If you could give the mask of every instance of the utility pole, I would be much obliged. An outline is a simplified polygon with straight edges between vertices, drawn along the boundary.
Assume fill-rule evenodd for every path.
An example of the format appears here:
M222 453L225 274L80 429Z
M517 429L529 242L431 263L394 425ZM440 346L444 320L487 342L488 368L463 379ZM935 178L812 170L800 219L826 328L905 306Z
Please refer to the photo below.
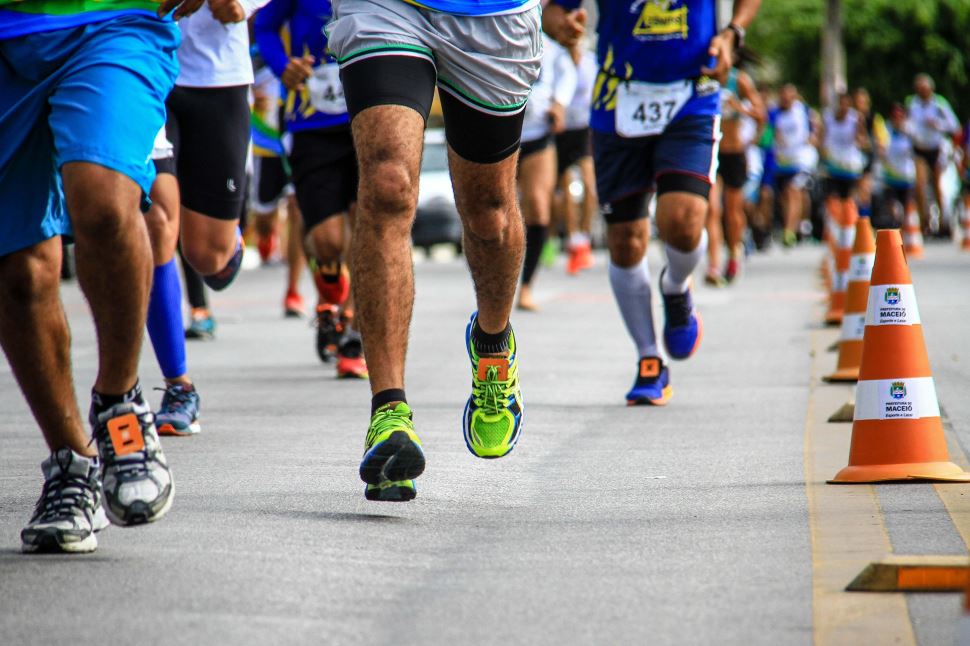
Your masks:
M845 53L842 31L842 0L826 0L826 14L822 34L822 69L820 95L823 106L831 106L834 102L837 94L847 90Z

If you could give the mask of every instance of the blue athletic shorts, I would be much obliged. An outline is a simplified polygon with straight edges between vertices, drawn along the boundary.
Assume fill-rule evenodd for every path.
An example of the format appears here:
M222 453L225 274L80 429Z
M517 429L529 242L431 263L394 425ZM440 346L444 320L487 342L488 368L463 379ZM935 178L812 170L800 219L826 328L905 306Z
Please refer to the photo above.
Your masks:
M156 134L165 121L165 99L174 84L178 68L175 53L180 37L176 24L149 16L133 14L79 27L0 40L0 257L24 249L57 235L71 235L59 171L64 162L92 162L127 175L143 189L143 207L148 205L148 196L155 173L150 157Z
M593 153L598 193L607 222L630 221L646 217L640 197L655 190L658 194L675 191L692 193L707 199L717 168L717 143L719 139L719 116L703 115L692 115L673 121L661 135L639 138L624 138L616 134L593 129Z

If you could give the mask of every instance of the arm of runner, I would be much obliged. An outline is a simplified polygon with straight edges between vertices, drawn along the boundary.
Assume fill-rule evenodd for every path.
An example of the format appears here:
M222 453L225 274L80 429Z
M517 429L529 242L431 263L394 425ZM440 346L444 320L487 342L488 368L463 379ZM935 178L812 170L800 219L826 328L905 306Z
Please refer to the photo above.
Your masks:
M268 4L271 0L237 0L242 7L245 13L247 19L255 13L261 8Z
M741 111L758 123L759 127L764 125L766 118L765 106L762 98L760 94L757 90L753 81L747 73L740 71L737 78L738 86L738 94L742 99L746 99L749 105L745 106L743 102L738 102L741 106Z
M212 16L218 21L226 25L238 23L244 21L246 18L245 8L236 0L207 0Z
M175 21L195 13L205 2L205 0L162 0L157 11L158 17L163 17L175 10L173 17Z
M581 0L553 0L544 7L542 14L542 22L543 30L562 45L569 47L579 41L585 33L587 17L586 10L581 8Z
M960 129L959 121L956 116L949 103L945 98L939 97L939 105L942 116L942 122L940 125L940 131L951 135L957 133Z
M702 67L701 72L718 80L723 83L726 79L733 62L733 52L741 43L739 34L729 26L722 30L710 41L708 55L716 60L714 68ZM761 0L735 0L730 24L745 30L753 20L761 4Z
M263 59L277 77L282 79L284 73L290 60L285 48L280 34L283 27L291 14L292 4L291 0L272 0L256 15L253 25L253 31L256 44Z

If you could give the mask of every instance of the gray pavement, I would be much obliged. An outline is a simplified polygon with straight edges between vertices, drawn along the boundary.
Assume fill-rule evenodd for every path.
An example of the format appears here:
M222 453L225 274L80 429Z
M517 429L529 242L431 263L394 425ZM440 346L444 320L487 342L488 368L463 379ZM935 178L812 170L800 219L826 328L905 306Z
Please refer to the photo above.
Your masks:
M217 342L189 344L189 365L203 399L203 434L163 441L178 486L173 512L156 526L104 531L97 554L77 557L21 556L18 534L40 489L39 464L46 450L7 366L0 358L0 644L60 642L66 633L79 643L291 643L446 644L670 643L805 644L812 641L812 567L803 455L809 376L809 333L817 324L816 247L754 258L741 283L727 290L697 289L706 335L699 355L673 367L674 399L665 409L625 408L622 400L636 369L633 351L609 293L604 264L577 278L566 277L560 267L540 271L537 288L541 314L515 314L526 414L524 435L514 454L500 461L477 461L464 448L459 421L469 382L462 332L474 302L463 261L419 264L407 389L429 460L415 502L400 505L365 502L356 470L368 417L369 392L365 383L339 381L315 357L311 327L281 317L282 269L251 270L214 303L219 325ZM968 258L948 248L932 248L914 274L940 397L963 444L970 447L970 400L963 396L970 373ZM925 518L919 513L931 491L880 489L892 540L914 550ZM92 327L76 285L63 290L74 334L75 371L83 408L96 366ZM955 596L933 596L909 604L920 643L938 643L951 634L932 627L957 618ZM962 550L954 529L937 519L925 553ZM147 340L141 370L144 387L161 383Z

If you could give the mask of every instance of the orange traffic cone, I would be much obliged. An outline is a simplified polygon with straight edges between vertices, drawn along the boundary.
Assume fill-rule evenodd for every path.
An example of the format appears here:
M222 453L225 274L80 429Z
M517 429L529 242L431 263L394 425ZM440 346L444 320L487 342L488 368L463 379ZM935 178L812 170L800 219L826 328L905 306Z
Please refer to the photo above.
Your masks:
M832 278L829 308L825 316L826 324L832 325L841 324L846 302L846 292L848 285L848 273L850 266L855 230L855 225L858 218L858 213L853 200L844 200L842 204L841 217L836 221L833 233L835 240L835 272Z
M858 380L862 354L863 336L869 291L869 282L875 255L875 248L871 223L869 217L860 217L857 222L848 277L848 282L845 311L843 316L840 339L838 347L839 353L836 372L824 377L825 382L854 382Z
M911 200L906 203L902 229L902 238L904 245L905 253L908 258L917 259L923 257L923 237L921 231L921 225L919 216L914 202Z
M898 230L880 230L877 235L876 253L870 286L860 373L857 389L849 463L830 483L860 483L907 480L970 481L970 475L949 460L935 388L926 352L915 294Z

